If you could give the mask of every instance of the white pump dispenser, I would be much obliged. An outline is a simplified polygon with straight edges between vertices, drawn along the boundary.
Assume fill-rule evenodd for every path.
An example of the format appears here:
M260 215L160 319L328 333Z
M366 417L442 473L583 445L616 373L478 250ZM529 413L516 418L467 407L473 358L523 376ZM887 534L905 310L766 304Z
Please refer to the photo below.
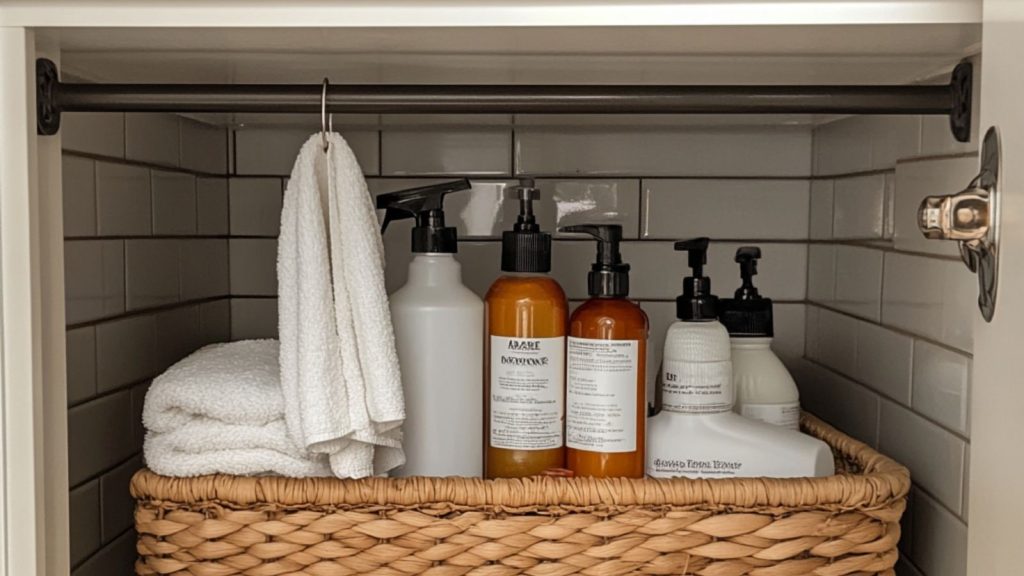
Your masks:
M690 264L694 272L684 282L684 294L677 301L677 314L680 320L669 327L665 343L662 378L662 412L648 420L647 475L654 477L807 477L831 475L835 471L832 452L824 442L796 432L745 418L732 412L735 394L733 385L729 334L717 318L717 298L710 294L710 280L702 275L708 239L676 243L676 250L690 250Z
M391 220L415 216L417 224L412 233L414 258L410 264L407 283L390 296L390 306L403 382L406 408L403 443L407 460L405 465L391 473L396 476L453 476L480 477L483 472L483 445L480 431L483 425L482 397L484 308L482 300L461 283L461 265L454 259L457 243L455 228L445 226L441 204L444 193L470 188L469 181L464 180L378 196L378 208L388 208L384 226Z
M760 248L745 245L737 250L735 260L740 266L742 285L736 290L734 298L720 300L720 320L730 333L732 348L733 378L737 396L734 411L749 418L795 430L799 429L800 410L799 391L791 375L770 347L774 333L772 300L761 295L753 284L753 276L757 274L757 263L761 256Z

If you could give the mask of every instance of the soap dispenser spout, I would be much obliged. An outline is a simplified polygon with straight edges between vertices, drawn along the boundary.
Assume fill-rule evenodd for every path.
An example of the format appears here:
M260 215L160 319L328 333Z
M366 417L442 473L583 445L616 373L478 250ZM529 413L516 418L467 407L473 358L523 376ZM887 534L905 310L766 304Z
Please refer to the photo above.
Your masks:
M738 248L734 260L740 265L741 285L735 292L735 299L740 300L748 300L758 298L759 294L758 290L753 284L753 276L757 274L757 263L761 256L761 252L760 247L748 246Z
M711 293L711 281L704 273L704 267L707 262L707 252L709 244L709 239L704 237L689 240L676 242L674 246L676 251L688 251L688 264L691 269L691 275L685 278L683 284L683 294L677 298L677 317L686 322L694 321L699 322L716 320L718 315L718 298Z

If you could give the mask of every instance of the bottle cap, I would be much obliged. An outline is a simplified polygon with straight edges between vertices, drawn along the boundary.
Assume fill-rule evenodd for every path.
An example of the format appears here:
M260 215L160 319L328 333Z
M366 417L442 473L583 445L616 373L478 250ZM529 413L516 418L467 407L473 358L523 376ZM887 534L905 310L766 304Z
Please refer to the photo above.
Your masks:
M467 178L443 183L403 190L377 196L377 208L386 210L381 230L383 234L390 222L414 217L416 223L411 233L412 253L457 253L457 228L445 226L443 207L444 196L451 192L471 189L471 184Z
M619 247L622 236L622 226L615 224L604 224L602 225L581 225L569 226L560 228L560 232L588 234L597 240L597 257L588 274L588 294L593 297L614 297L623 298L629 295L629 274L630 266L622 261Z
M533 211L533 201L539 199L539 189L534 187L532 179L522 179L521 184L513 189L514 197L518 199L520 204L520 211L513 229L502 233L502 251L501 270L508 272L534 272L545 273L551 270L551 235L541 231Z
M718 298L711 293L711 279L703 275L703 268L707 261L708 238L703 237L685 241L676 242L674 246L675 250L688 252L688 264L692 271L692 275L685 278L683 282L683 294L676 299L677 309L677 317L684 321L709 321L716 320L718 316Z
M772 301L760 295L752 280L753 276L757 274L757 261L762 257L759 247L741 247L736 251L735 260L740 265L741 285L735 292L734 299L722 299L720 320L732 337L773 337L773 314Z

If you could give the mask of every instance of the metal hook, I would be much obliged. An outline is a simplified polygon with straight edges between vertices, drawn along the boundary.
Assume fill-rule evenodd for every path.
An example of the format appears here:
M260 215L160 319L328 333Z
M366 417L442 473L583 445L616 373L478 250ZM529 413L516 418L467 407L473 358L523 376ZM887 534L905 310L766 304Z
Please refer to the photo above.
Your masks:
M329 148L329 143L327 137L328 131L333 131L333 115L327 115L327 95L329 84L329 79L325 77L322 83L321 110L321 133L323 146L323 150L326 154Z

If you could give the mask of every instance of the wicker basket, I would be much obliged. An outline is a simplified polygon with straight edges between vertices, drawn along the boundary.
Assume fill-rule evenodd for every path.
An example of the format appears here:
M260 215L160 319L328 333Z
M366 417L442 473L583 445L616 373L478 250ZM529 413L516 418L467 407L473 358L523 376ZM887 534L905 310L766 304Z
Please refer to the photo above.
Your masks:
M136 569L139 575L250 576L300 575L343 576L362 574L458 576L676 574L709 576L892 575L910 475L904 467L810 416L803 416L804 429L834 447L838 474L818 479L612 480L548 478L498 480L422 478L349 480L216 476L168 479L143 469L133 477L131 491L137 502L138 559Z

